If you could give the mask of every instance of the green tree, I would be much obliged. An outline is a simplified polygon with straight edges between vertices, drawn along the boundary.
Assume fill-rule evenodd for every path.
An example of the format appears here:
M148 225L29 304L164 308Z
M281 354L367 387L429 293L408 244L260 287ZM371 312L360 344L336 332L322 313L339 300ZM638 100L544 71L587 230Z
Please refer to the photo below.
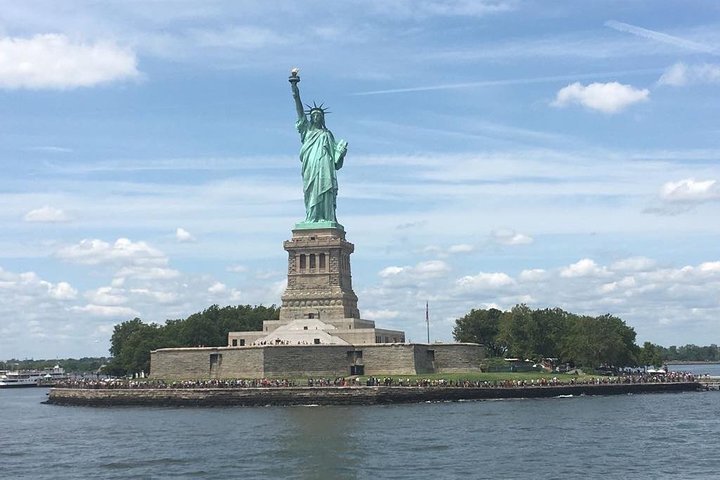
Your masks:
M127 375L143 372L148 373L150 368L150 352L155 349L169 347L214 346L226 346L228 333L234 331L262 330L262 321L279 318L279 309L273 305L269 307L248 305L220 307L215 304L202 311L191 315L185 319L167 320L165 325L145 324L138 318L116 325L111 340L110 351L113 357L104 370L111 375Z
M510 312L505 312L502 318L499 337L501 341L508 346L508 354L513 357L517 357L523 359L532 359L538 357L540 346L543 342L543 334L541 326L538 322L538 318L534 317L533 312L527 305L521 304L512 308Z
M635 343L635 332L620 319L611 315L603 315L598 317L580 316L574 324L566 341L566 354L574 363L587 367L597 367L601 365L626 366L636 364L637 347Z
M652 366L659 367L662 365L663 361L661 354L662 347L646 341L643 345L639 350L638 357L638 362L640 366Z
M141 319L136 316L134 319L115 325L111 339L110 353L114 357L118 356L122 351L125 343L132 334L140 329L142 329L144 325Z
M485 347L489 356L495 357L504 355L506 351L506 347L498 338L501 319L504 312L494 308L487 310L481 309L477 310L473 309L463 317L457 319L453 331L453 336L456 341L461 342L467 342L483 344Z

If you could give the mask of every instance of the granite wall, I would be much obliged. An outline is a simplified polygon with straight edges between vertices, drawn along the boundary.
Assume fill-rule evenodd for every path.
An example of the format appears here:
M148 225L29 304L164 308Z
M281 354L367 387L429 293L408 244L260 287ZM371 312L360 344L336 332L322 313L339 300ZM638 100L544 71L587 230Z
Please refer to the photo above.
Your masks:
M696 391L701 390L701 384L694 382L673 383L610 384L590 385L569 385L534 387L502 388L412 387L318 387L211 389L91 389L55 388L50 390L47 403L65 405L107 406L116 405L173 406L254 406L277 405L304 405L313 404L328 405L381 404L438 401L476 400L485 399L555 397L562 395L607 395Z
M151 352L151 377L172 379L243 378L281 377L310 377L315 376L328 377L349 376L351 365L363 365L365 375L410 375L432 373L447 373L467 371L479 371L483 353L483 346L475 344L366 344L362 345L283 345L275 346L176 348L161 349Z

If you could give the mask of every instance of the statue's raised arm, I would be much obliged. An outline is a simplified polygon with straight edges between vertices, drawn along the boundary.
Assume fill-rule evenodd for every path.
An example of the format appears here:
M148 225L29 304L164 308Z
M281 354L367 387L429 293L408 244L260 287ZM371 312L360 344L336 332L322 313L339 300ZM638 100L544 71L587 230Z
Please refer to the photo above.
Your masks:
M298 68L293 68L290 75L289 80L291 87L292 92L295 103L298 119L304 118L304 111L300 96L298 84L300 80L300 78L298 74L299 70Z
M342 168L347 150L347 143L343 140L336 141L332 133L325 125L325 115L327 111L322 104L318 106L315 102L305 110L300 98L299 89L297 85L300 80L297 68L293 68L289 79L295 103L297 115L296 127L300 135L302 145L300 150L306 217L304 221L296 224L296 228L344 228L337 222L336 213L336 200L338 189L337 176L336 171Z

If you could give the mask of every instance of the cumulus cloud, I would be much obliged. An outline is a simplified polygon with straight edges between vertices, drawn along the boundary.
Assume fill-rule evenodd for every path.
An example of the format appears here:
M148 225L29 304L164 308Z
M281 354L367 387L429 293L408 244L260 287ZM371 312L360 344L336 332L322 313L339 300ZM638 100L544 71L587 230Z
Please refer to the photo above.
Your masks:
M688 178L674 182L668 182L663 185L661 189L660 195L663 200L671 202L689 202L694 203L720 199L720 187L716 180L696 180L692 178Z
M145 297L151 301L156 302L162 304L167 304L172 303L178 300L179 296L178 292L152 290L147 288L133 288L129 290L130 294L135 295L142 297Z
M382 281L383 288L393 289L410 287L414 288L420 285L426 285L440 280L446 277L451 270L450 266L445 262L441 260L431 260L429 261L420 262L414 266L390 266L381 270L378 274Z
M495 289L515 284L515 282L507 273L497 272L490 273L480 272L479 274L472 276L464 276L457 280L456 285L463 289L470 289L474 290L483 289Z
M594 260L585 258L560 270L560 276L568 278L585 277L592 277L603 276L607 274L606 268L598 266Z
M167 280L174 279L180 276L180 272L174 269L162 267L146 266L131 266L127 267L123 267L116 272L114 281L120 279L124 282L126 278L132 278L140 280Z
M27 222L49 223L64 222L70 220L63 210L54 207L44 206L39 208L31 210L24 215L23 219Z
M503 245L525 245L533 242L533 237L507 229L493 230L490 235L493 242Z
M638 89L630 85L621 84L617 82L599 83L592 83L586 86L579 82L575 82L559 90L551 105L558 107L564 107L569 105L578 104L588 108L610 114L617 113L635 103L647 101L649 97L649 89Z
M85 292L85 296L92 304L101 305L122 305L126 303L128 299L121 291L112 287L102 287Z
M109 43L85 43L73 41L64 35L56 34L42 34L27 38L14 38L10 37L0 38L0 88L9 89L71 89L81 87L88 87L114 81L138 77L137 61L133 52Z
M474 246L469 244L456 244L458 245L453 245L448 248L448 253L454 254L461 253L468 253L473 251L474 250Z
M84 306L75 306L70 308L71 311L76 312L85 313L93 316L111 318L126 320L127 319L140 316L138 311L128 307L88 304Z
M208 288L208 292L213 295L224 294L227 290L227 286L224 284L220 282L215 282Z
M118 238L113 244L97 239L85 239L75 245L64 247L57 251L56 256L67 261L83 264L94 265L112 263L132 265L155 265L162 266L167 263L167 257L161 252L142 241L134 242L126 238Z
M376 321L391 320L400 316L400 312L393 310L382 309L380 310L363 310L363 318L370 320Z
M677 215L691 211L699 205L703 203L720 200L720 184L715 180L697 180L693 178L689 178L676 181L667 182L660 188L659 198L655 205L644 208L643 213L663 215Z
M402 275L410 275L423 278L430 278L444 275L451 270L449 266L446 262L439 260L432 260L419 263L413 267L409 266L405 266L401 267L397 266L390 266L385 268L378 273L379 277L386 278L396 277Z
M628 271L632 272L637 271L646 271L655 267L656 263L654 260L646 257L639 256L637 257L632 257L619 260L610 265L610 269L617 272L617 271L622 272Z
M179 242L183 243L192 242L196 241L195 237L186 230L184 228L178 227L176 230L176 240Z
M547 273L544 269L527 269L522 271L518 277L519 280L523 282L535 282L541 280L546 277Z
M60 282L54 285L48 282L47 281L48 293L52 298L59 300L71 300L76 298L78 293L76 289L72 287L69 283L65 282Z
M0 296L0 307L5 300L11 304L16 303L20 305L25 304L31 305L37 302L44 302L48 300L70 300L75 298L77 294L77 290L72 287L70 283L62 281L57 283L54 283L44 280L33 271L18 273L14 273L0 268L0 291L3 295Z
M698 267L698 271L704 274L720 274L720 261L715 261L711 262L707 262L701 263Z
M658 81L658 85L677 86L682 86L694 84L720 83L720 65L716 64L711 64L687 65L681 62L673 65L665 71Z

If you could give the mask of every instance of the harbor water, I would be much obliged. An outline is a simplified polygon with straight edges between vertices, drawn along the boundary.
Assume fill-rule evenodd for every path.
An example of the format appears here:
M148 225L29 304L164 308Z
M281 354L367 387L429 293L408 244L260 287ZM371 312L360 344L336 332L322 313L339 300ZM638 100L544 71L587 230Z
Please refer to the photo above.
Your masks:
M709 392L415 404L409 405L336 407L118 408L67 407L42 404L47 388L0 390L0 447L3 479L151 479L289 478L306 479L528 478L541 479L568 478L616 479L640 478L720 478L720 392Z

